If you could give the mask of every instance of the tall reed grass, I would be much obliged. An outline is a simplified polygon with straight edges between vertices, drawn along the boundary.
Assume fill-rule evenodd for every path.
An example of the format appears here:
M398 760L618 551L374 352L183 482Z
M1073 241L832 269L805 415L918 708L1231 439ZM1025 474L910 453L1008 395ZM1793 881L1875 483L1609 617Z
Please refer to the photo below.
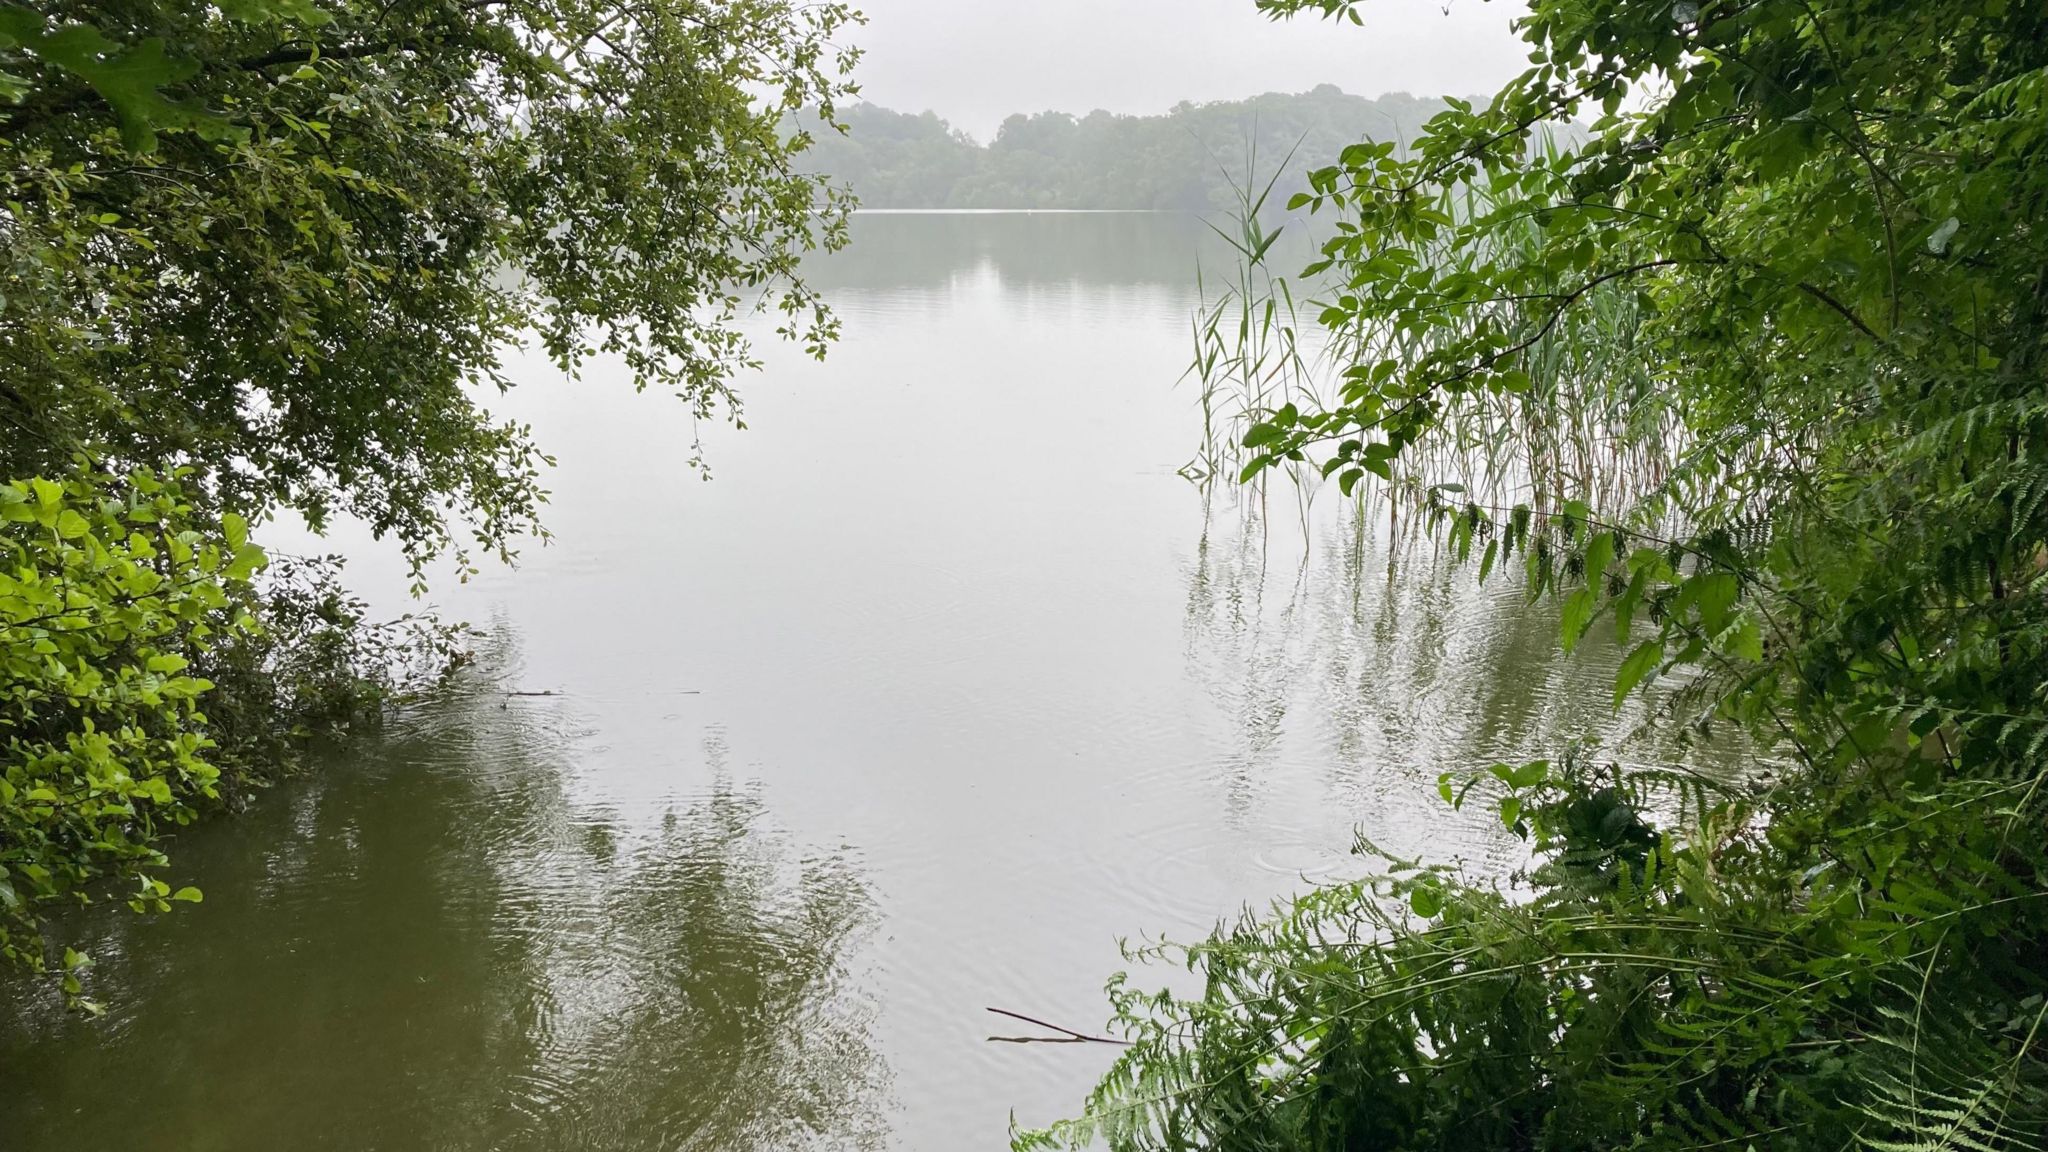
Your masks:
M1679 414L1638 353L1645 305L1631 290L1597 290L1526 351L1523 364L1528 386L1515 392L1477 391L1445 397L1441 432L1390 461L1386 478L1369 475L1344 495L1360 511L1382 502L1398 527L1403 507L1450 503L1502 510L1521 504L1539 510L1559 507L1569 493L1603 510L1660 519L1689 502L1664 499L1688 445ZM1202 439L1182 474L1206 488L1236 478L1252 455L1242 444L1251 426L1290 405L1309 411L1340 395L1344 372L1358 365L1409 364L1483 322L1521 331L1537 322L1537 306L1513 300L1457 309L1448 326L1418 330L1335 320L1344 313L1329 307L1348 292L1341 265L1318 261L1297 272L1282 263L1301 249L1277 244L1288 229L1344 234L1357 228L1341 209L1321 219L1283 216L1269 200L1278 174L1242 184L1234 211L1211 225L1236 259L1226 278L1201 277L1202 303L1191 319L1193 356L1186 376L1198 386ZM1282 476L1304 517L1328 478L1313 460L1302 459L1255 477L1255 498L1265 503L1269 476ZM1486 187L1458 186L1436 190L1433 208L1456 218L1494 214L1508 198ZM1414 255L1443 274L1474 266L1485 254L1448 246ZM1547 241L1537 221L1524 218L1505 231L1503 243L1537 249Z

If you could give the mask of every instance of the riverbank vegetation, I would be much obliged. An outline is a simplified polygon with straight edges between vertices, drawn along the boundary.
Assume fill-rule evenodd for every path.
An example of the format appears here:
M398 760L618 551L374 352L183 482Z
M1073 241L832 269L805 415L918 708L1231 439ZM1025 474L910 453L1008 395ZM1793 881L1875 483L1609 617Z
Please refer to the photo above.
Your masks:
M780 313L782 334L820 354L836 330L831 313L795 273L803 253L843 242L848 195L794 164L812 138L786 124L801 109L830 125L856 54L838 39L859 18L848 5L787 0L525 0L485 5L432 0L249 0L213 5L127 0L0 7L0 479L0 624L0 958L38 970L52 963L39 928L49 908L117 895L146 910L200 895L176 886L162 836L274 773L315 731L345 731L460 652L456 635L426 621L371 627L328 562L271 562L249 536L280 511L320 525L343 513L398 541L420 574L435 559L510 558L516 537L540 533L545 455L527 428L493 418L483 399L512 385L500 362L506 347L535 342L569 375L597 354L622 359L639 388L672 392L700 419L739 418L732 378L753 361L736 319L758 305Z
M1297 94L1272 93L1240 101L1182 103L1161 115L1119 115L1099 110L1080 116L1054 111L1009 116L985 146L931 113L912 115L862 103L843 109L846 134L821 135L803 163L848 185L866 207L890 209L1128 209L1206 211L1232 208L1236 183L1248 172L1248 154L1274 161L1298 149L1302 156L1329 155L1362 138L1404 145L1445 105L1441 100L1397 93L1368 99L1325 85ZM1281 197L1306 190L1305 168L1295 164L1281 174Z
M1419 519L1440 553L1555 604L1566 649L1599 626L1626 645L1615 702L1664 675L1688 680L1659 720L1679 732L1741 731L1766 752L1753 772L1730 780L1618 767L1583 749L1441 781L1446 806L1481 811L1530 844L1529 866L1509 883L1484 883L1443 864L1377 855L1374 879L1323 888L1193 945L1144 949L1202 976L1192 996L1113 985L1118 1023L1132 1043L1076 1120L1017 1143L1144 1149L2035 1149L2048 1142L2048 410L2048 20L2036 5L1974 2L1537 0L1519 24L1534 66L1487 103L1452 103L1405 152L1364 141L1327 158L1295 205L1329 223L1323 256L1294 282L1265 268L1255 219L1242 237L1248 272L1197 331L1214 432L1196 474L1318 487ZM1270 14L1372 20L1353 0L1259 0ZM1333 342L1320 358L1287 329L1293 300ZM1593 125L1581 144L1541 149L1534 134L1576 119Z

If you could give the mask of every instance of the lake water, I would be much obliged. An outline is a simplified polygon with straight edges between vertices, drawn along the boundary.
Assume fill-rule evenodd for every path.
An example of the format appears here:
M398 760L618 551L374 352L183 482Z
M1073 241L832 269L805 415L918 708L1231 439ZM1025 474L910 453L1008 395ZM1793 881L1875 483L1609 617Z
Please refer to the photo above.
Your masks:
M1382 516L1357 524L1327 495L1308 523L1183 481L1200 422L1184 385L1200 223L1183 217L1128 215L869 215L857 219L855 248L817 267L846 324L825 364L767 345L765 371L743 380L750 431L704 428L712 483L686 472L692 429L679 403L632 392L602 366L574 386L532 361L509 405L556 455L551 545L434 596L445 611L484 626L483 671L449 699L401 719L379 747L271 791L245 816L194 830L175 843L172 882L203 887L206 902L165 918L81 915L63 931L95 954L102 1019L67 1016L43 987L0 988L0 1149L995 1149L1008 1129L1069 1113L1114 1053L1103 1046L990 1042L1035 1031L988 1006L1095 1031L1122 937L1189 936L1317 880L1362 873L1353 838L1499 872L1523 857L1482 814L1447 811L1435 779L1617 727L1605 706L1613 653L1597 644L1560 659L1552 609L1386 541ZM343 529L329 545L354 554L354 580L396 609L404 575L389 551Z

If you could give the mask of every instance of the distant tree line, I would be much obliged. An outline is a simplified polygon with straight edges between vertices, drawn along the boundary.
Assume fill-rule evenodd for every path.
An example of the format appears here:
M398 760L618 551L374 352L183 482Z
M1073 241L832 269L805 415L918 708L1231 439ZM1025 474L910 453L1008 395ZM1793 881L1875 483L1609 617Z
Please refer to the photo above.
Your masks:
M866 103L842 110L846 134L822 134L805 156L806 167L848 185L869 208L1218 209L1234 204L1233 190L1255 169L1262 180L1282 168L1288 156L1327 157L1362 139L1401 143L1420 136L1424 125L1447 106L1442 100L1397 93L1373 99L1347 94L1331 84L1298 94L1273 93L1237 101L1179 104L1163 115L1133 116L1098 110L1079 117L1061 112L1013 115L1004 121L992 142L983 145L932 112L909 115ZM1287 165L1275 195L1281 199L1307 189L1306 163Z

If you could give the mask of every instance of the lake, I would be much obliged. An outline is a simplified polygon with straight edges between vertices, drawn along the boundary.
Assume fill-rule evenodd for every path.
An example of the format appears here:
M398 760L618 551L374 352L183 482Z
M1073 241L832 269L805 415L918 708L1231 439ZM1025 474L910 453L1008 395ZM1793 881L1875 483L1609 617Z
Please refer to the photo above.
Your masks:
M815 268L844 319L844 338L822 365L764 341L764 370L741 380L749 430L692 426L680 403L627 388L615 365L568 385L539 359L514 360L525 385L502 403L557 456L549 544L465 584L437 579L432 600L482 628L479 669L446 699L398 718L377 746L271 790L247 813L179 836L170 881L204 888L205 903L156 920L99 912L71 918L59 935L94 952L103 1018L67 1016L46 987L10 984L0 1005L1 1148L224 1149L996 1149L1008 1128L1069 1114L1115 1053L1102 1045L992 1043L990 1036L1049 1035L987 1007L1098 1031L1121 938L1187 937L1311 883L1370 870L1350 849L1361 832L1386 849L1506 873L1524 853L1484 812L1451 813L1436 795L1438 774L1557 752L1569 739L1628 731L1607 709L1614 652L1597 642L1560 657L1553 608L1389 539L1384 515L1354 516L1326 492L1308 515L1182 479L1201 427L1185 365L1198 259L1222 266L1196 219L1148 215L872 214L856 219L854 247ZM390 551L344 525L323 545L277 528L271 544L350 553L354 583L397 612L405 573ZM698 432L715 478L703 483L685 467Z

